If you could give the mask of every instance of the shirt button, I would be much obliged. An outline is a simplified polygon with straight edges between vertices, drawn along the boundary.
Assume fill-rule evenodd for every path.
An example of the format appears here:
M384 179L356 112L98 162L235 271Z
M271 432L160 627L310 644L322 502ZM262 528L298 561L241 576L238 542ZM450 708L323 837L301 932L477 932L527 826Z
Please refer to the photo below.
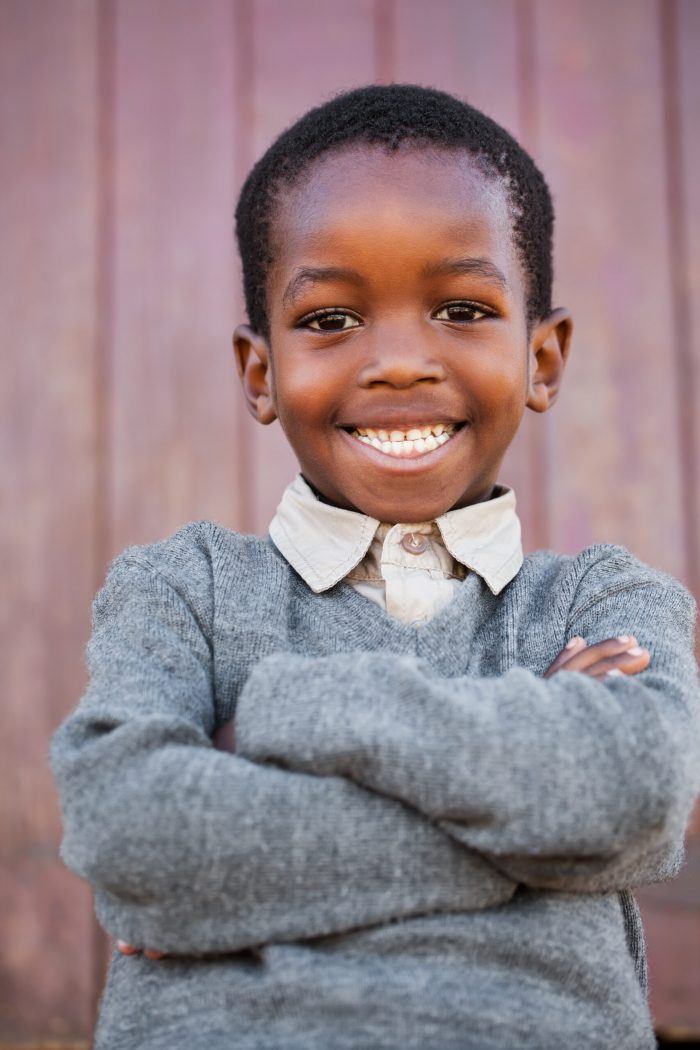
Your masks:
M406 533L402 538L401 543L402 547L409 553L416 555L422 554L428 549L429 543L428 539L423 535L415 533Z

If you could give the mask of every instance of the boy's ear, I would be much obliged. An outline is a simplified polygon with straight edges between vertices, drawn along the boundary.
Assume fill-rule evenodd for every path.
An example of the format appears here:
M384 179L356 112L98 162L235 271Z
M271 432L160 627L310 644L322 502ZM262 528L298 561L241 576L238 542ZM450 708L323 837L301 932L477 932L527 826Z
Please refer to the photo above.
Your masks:
M273 391L271 356L268 342L247 324L240 324L233 332L233 348L237 367L248 409L255 419L264 425L272 423L276 418L276 410Z
M528 349L528 391L527 406L538 412L545 412L556 400L568 357L573 329L573 322L570 312L565 308L557 308L539 322L531 334Z

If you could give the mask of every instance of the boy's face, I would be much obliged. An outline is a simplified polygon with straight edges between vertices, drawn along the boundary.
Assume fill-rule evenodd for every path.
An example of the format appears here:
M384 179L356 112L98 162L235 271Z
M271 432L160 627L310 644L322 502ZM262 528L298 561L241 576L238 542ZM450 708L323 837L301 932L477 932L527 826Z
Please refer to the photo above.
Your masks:
M245 324L235 329L234 347L250 410L264 424L278 417L307 480L330 502L390 523L430 521L448 510L489 499L504 455L527 407L544 412L555 399L568 351L572 323L566 310L556 310L527 336L526 280L512 241L512 220L501 185L483 176L464 152L401 148L392 155L375 146L356 146L319 159L299 185L285 192L276 212L274 258L267 289L271 347Z

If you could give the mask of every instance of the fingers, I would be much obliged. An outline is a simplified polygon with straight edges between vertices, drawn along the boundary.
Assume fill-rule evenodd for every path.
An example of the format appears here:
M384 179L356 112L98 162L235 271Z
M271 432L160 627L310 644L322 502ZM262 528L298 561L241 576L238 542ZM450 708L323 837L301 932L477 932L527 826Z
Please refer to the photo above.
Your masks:
M586 643L584 639L578 636L575 636L567 642L564 648L550 665L543 677L548 677L553 674L572 658L575 654L586 647Z
M116 945L119 951L125 955L135 955L143 952L144 957L154 960L163 959L167 953L151 949L140 949L122 940L117 940Z
M574 654L562 667L568 671L581 671L595 676L599 676L615 669L619 670L623 673L637 673L648 665L650 657L648 651L638 645L636 639L629 635L623 635L616 638L609 639L575 650Z
M624 674L636 674L645 669L649 665L651 658L648 650L636 646L634 650L630 650L617 656L602 660L586 669L586 673L596 678L605 678L609 676L618 676Z
M121 940L117 940L116 945L119 951L123 954L127 955L131 955L138 954L139 950L126 942Z
M647 649L639 646L633 635L622 635L588 646L584 639L577 636L571 639L549 667L544 677L548 677L561 670L582 672L599 679L607 674L635 674L645 669L650 661L650 655Z

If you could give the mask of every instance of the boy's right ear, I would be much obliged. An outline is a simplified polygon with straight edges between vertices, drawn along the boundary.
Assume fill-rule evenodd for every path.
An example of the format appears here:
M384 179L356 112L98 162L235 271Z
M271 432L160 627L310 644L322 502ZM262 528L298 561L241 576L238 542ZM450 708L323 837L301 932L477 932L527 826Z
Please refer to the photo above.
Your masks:
M272 423L277 417L273 391L271 357L268 343L247 324L240 324L233 332L233 348L238 372L248 409L255 419L264 425Z

